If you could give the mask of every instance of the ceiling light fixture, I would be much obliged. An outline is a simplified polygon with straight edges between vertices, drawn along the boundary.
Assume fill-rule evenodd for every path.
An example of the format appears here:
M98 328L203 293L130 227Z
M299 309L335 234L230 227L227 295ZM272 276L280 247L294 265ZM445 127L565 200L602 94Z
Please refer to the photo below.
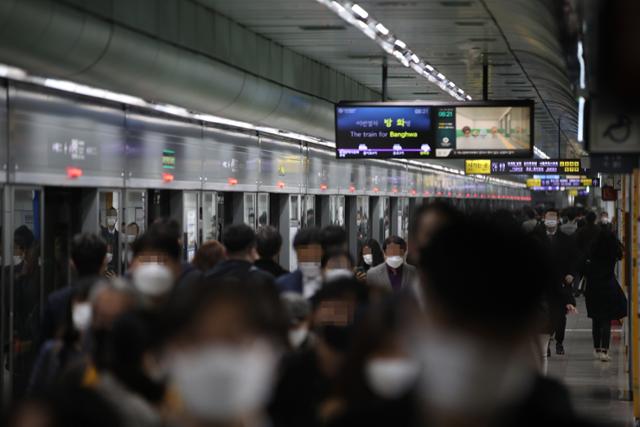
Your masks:
M472 100L470 95L464 96L465 92L458 89L455 83L447 80L445 76L407 47L406 43L395 35L383 24L372 17L370 13L357 3L344 0L316 0L330 9L345 21L361 31L369 38L375 41L384 51L393 56L406 67L410 67L417 73L436 85L443 91L459 101Z

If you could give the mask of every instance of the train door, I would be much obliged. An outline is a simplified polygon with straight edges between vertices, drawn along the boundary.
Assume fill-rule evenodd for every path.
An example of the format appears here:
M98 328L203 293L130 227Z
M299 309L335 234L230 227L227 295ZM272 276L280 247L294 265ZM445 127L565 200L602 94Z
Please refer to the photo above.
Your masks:
M118 190L101 189L97 191L97 222L91 204L87 208L87 213L86 218L83 224L83 231L96 232L107 242L107 259L108 261L107 270L114 273L122 272L123 259L122 242L125 240L123 236L126 228L126 223L124 218L121 200L121 192ZM95 220L97 227L93 224Z
M297 260L295 252L292 250L293 244L293 240L302 223L303 200L303 196L296 194L292 194L288 196L289 200L288 207L288 230L286 230L286 234L288 245L288 250L284 255L285 268L288 264L288 268L291 272L297 269Z
M270 199L268 193L257 193L257 228L264 226L270 225Z
M391 235L391 230L390 205L388 196L382 196L378 197L370 197L371 223L371 238L375 239L380 243L384 241L387 237Z
M256 229L257 222L256 217L257 205L256 201L257 197L256 193L244 193L243 196L244 202L242 208L243 222L248 225L254 229Z
M10 286L2 286L2 385L5 402L22 397L25 393L31 368L37 355L37 340L40 333L39 328L45 293L42 267L43 253L42 239L43 235L42 213L43 191L40 187L19 187L7 187L4 196L4 230L2 252L2 281Z
M182 261L187 262L191 261L198 247L198 216L200 200L200 191L166 190L157 190L153 189L148 191L147 198L148 202L147 215L147 224L151 224L155 221L161 218L169 218L175 220L180 224L182 247Z

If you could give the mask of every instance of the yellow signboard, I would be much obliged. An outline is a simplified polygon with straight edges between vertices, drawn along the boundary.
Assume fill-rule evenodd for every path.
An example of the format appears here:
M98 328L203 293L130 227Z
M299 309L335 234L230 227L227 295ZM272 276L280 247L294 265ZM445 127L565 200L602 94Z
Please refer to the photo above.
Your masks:
M536 187L540 187L541 185L541 179L527 179L526 184L528 188Z
M467 175L486 175L491 174L491 160L465 160L465 171Z
M568 195L571 196L577 196L578 194L578 189L571 189L569 190L568 191Z

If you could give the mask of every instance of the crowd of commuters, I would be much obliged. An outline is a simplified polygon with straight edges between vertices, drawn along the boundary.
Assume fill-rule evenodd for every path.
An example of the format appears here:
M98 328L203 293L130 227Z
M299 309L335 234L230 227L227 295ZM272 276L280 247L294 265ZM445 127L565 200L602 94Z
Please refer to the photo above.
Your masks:
M566 315L576 311L575 294L583 290L593 326L595 357L607 362L611 320L624 317L619 300L624 297L613 273L622 248L609 225L592 213L526 210L518 215L508 212L463 214L450 205L437 202L422 205L412 214L408 242L398 236L359 242L356 259L349 251L347 231L337 226L300 228L293 241L298 268L290 272L277 263L284 241L276 229L265 225L256 231L242 223L225 228L222 240L203 243L190 264L183 263L180 227L172 220L159 220L129 242L126 274L113 275L114 221L99 235L79 234L69 243L74 283L48 295L41 324L32 333L35 350L24 383L23 399L15 399L3 425L16 427L99 426L273 427L354 426L483 426L592 425L574 414L565 388L539 372L540 359L550 353L549 342L553 334L556 353L562 355ZM34 239L26 229L16 234L16 245L26 254ZM28 319L19 319L13 327L27 328Z

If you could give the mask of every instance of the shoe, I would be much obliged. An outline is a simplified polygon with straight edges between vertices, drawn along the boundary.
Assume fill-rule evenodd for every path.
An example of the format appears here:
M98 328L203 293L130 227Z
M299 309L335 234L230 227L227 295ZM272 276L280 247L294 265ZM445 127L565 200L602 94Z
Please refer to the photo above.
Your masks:
M600 354L600 361L605 362L609 362L611 359L607 351L602 351Z
M564 355L565 353L564 348L562 344L557 344L556 347L556 354L559 355Z
M594 349L593 353L594 357L596 360L600 360L601 356L601 350L599 349Z

